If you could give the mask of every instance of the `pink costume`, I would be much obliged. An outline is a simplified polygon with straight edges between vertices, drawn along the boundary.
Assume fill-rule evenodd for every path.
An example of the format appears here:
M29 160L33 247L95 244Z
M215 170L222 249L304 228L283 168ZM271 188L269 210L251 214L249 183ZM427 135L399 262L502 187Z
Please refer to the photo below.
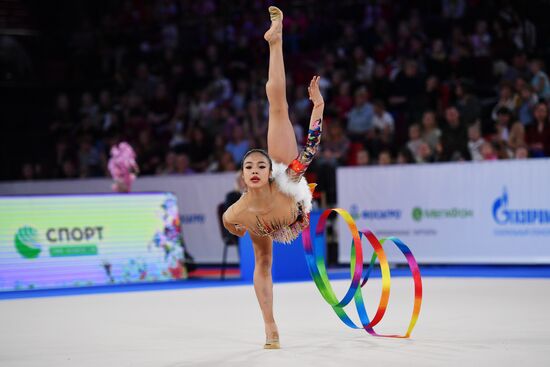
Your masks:
M130 192L132 184L136 177L136 173L138 172L138 167L135 160L136 156L134 151L130 145L125 142L121 142L121 143L112 147L110 152L111 156L108 163L108 169L115 182L112 187L114 191L121 192Z

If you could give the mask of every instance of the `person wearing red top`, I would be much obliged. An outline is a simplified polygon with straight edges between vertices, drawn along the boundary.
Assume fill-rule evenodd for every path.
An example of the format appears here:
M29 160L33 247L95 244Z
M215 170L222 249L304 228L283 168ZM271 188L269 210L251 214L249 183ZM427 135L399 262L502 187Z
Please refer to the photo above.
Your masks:
M537 157L550 156L550 127L548 107L545 103L541 102L534 107L534 123L529 125L526 132L526 141L532 157Z

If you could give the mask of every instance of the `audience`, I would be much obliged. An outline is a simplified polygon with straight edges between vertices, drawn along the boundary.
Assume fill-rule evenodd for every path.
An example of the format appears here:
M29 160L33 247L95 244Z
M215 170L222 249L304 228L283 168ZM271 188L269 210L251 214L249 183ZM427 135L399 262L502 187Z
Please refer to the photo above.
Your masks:
M285 15L284 43L290 116L299 144L303 143L308 126L311 104L307 97L307 85L312 75L322 75L321 86L325 99L325 130L318 159L310 169L332 187L336 167L349 164L358 166L500 159L550 156L550 126L548 114L550 83L545 67L543 37L535 37L541 26L517 12L504 0L501 7L480 1L401 2L382 0L363 2L306 1L302 3L281 2ZM21 157L15 176L19 179L96 177L109 175L106 168L110 146L125 139L135 148L141 175L174 175L198 172L224 172L237 170L244 153L251 148L266 148L268 106L265 94L268 61L267 46L262 36L268 26L267 1L242 2L167 0L158 2L118 1L93 14L78 13L73 22L62 25L76 47L59 47L58 54L43 62L46 70L60 70L50 76L59 88L42 128L50 150L32 157ZM56 40L55 23L44 36L45 41ZM69 84L63 75L78 76L78 83ZM94 32L78 24L94 24ZM506 16L500 11L506 6Z

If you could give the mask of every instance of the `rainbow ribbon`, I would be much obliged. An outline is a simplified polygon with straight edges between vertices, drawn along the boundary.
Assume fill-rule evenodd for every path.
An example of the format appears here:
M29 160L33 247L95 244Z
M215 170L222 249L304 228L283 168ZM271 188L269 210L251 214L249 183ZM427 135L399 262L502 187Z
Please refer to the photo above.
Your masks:
M422 283L418 265L409 248L400 239L393 237L385 238L379 241L375 235L369 230L359 231L351 215L342 208L326 209L319 219L316 229L313 244L311 239L310 228L306 228L302 234L307 263L314 282L323 297L333 309L339 318L348 326L355 329L363 328L370 334L374 336L400 338L409 338L416 323L420 312L422 297ZM381 321L385 313L389 300L391 280L391 276L387 258L382 246L385 241L392 241L406 257L414 281L415 295L413 310L407 331L404 335L390 334L379 334L374 331L373 327ZM324 245L323 236L328 216L333 212L338 213L346 222L351 232L353 239L351 253L350 269L352 278L351 283L344 297L339 301L334 292L329 281L324 258ZM367 282L378 257L382 275L382 290L378 308L372 320L368 316L363 299L361 289ZM362 281L363 265L363 256L361 240L364 235L374 250L369 266ZM350 303L353 298L362 326L358 326L350 319L343 308Z

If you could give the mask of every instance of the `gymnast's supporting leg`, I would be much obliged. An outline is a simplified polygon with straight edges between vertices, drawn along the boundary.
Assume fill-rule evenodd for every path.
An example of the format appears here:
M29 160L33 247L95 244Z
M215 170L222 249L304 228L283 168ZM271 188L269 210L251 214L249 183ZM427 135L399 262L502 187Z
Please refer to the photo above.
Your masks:
M269 44L270 52L268 80L266 86L266 92L269 104L268 141L268 152L272 159L287 165L291 163L298 155L298 151L295 133L289 118L288 109L288 105L286 97L286 80L283 56L282 39L282 26L283 14L278 8L271 6L269 10L272 23L270 29L265 33L264 37Z
M279 349L279 336L277 326L273 314L273 286L271 270L272 268L272 239L269 237L260 237L251 235L253 244L255 258L254 281L254 288L262 313L265 325L266 339L265 349Z

